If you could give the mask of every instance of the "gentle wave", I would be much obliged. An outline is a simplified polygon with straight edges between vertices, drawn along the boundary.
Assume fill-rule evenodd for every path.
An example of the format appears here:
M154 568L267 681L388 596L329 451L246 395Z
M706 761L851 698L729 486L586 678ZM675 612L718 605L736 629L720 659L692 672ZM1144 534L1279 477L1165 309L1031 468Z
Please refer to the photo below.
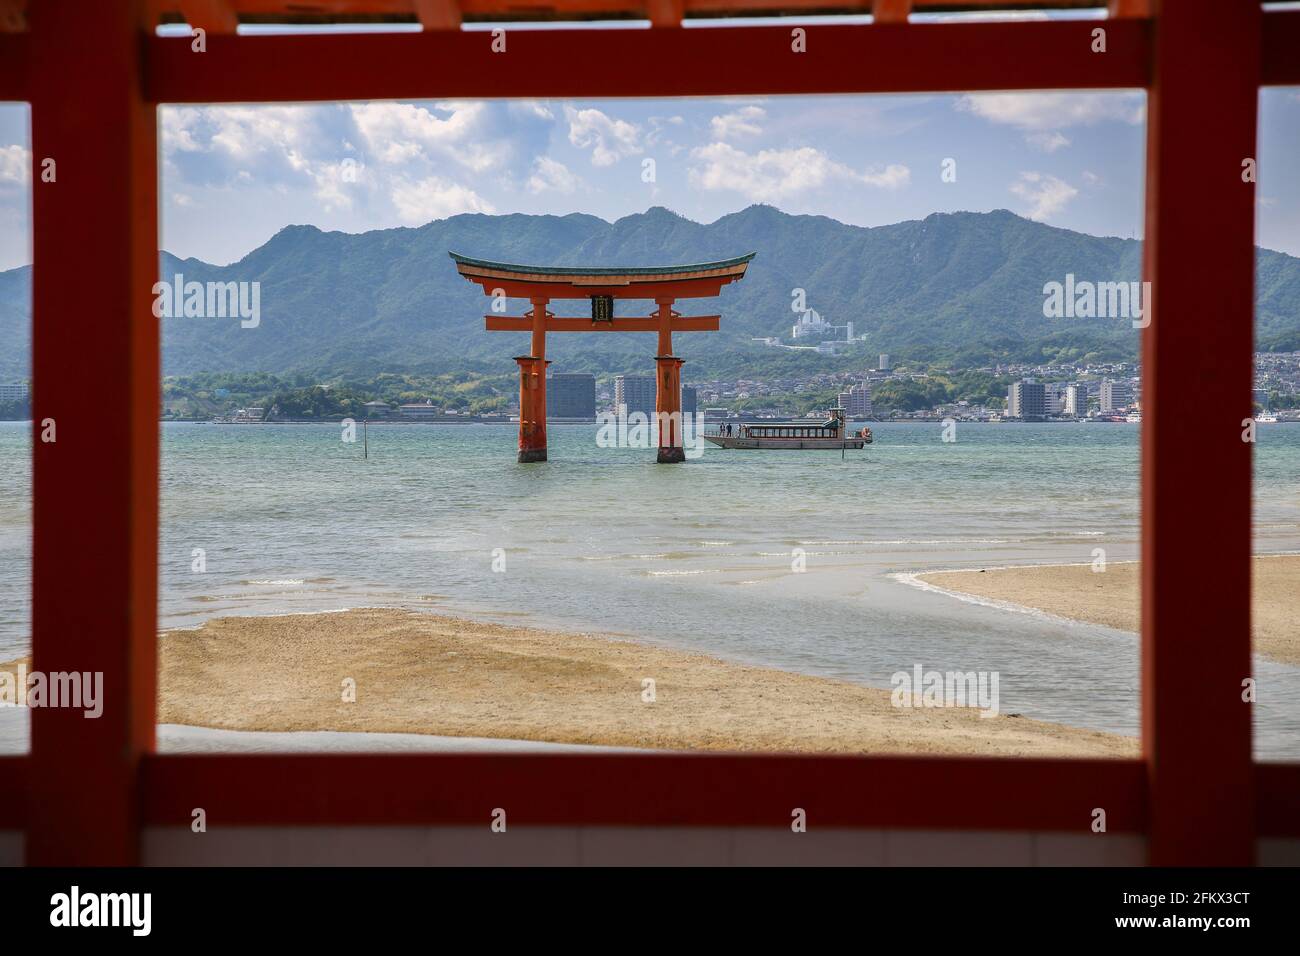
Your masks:
M798 541L799 545L826 546L879 545L960 545L983 544L1003 544L1012 543L1011 539L995 538L956 538L952 539L867 539Z
M679 570L657 571L646 571L645 574L652 577L671 576L683 576L726 573L726 569L700 569L696 570Z
M935 571L913 572L896 572L886 575L891 579L923 591L944 595L966 603L1025 615L1058 624L1099 627L1103 626L1072 619L1011 602L988 598L945 588L919 579L920 574L956 573L972 569L944 569ZM988 568L984 570L1005 570L1008 568ZM1017 567L1033 567L1033 565L1023 565Z

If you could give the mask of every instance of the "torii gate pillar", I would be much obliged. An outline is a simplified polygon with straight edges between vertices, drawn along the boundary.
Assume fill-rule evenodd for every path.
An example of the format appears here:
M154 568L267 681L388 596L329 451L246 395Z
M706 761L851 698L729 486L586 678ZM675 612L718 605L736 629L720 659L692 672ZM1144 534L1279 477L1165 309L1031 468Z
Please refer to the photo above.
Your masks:
M658 463L680 463L685 460L681 410L681 380L680 369L685 360L671 355L657 355L656 359L657 377L656 409L658 422Z
M671 325L673 299L657 299L659 326L659 340L656 358L656 414L658 426L658 440L657 463L680 463L685 460L681 413L681 381L680 368L685 361L672 355Z
M546 374L547 360L533 356L518 356L514 359L519 365L520 372L518 461L522 463L547 462L546 414Z
M546 368L549 363L545 358L545 343L548 299L534 296L531 300L532 308L532 355L514 357L520 368L519 426L518 459L519 463L547 462L546 410Z

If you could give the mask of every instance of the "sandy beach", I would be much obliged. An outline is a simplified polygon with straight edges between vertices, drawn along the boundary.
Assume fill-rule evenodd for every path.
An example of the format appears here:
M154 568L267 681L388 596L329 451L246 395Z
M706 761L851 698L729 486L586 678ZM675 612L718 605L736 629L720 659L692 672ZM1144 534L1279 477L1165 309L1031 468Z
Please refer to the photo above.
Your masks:
M889 691L602 637L501 625L397 609L364 609L335 613L213 619L197 629L162 634L159 723L245 731L320 731L405 733L676 750L848 753L895 753L1128 757L1139 752L1134 738L1003 715L983 718L972 708L900 708L892 706ZM654 679L655 702L643 701L643 679ZM342 700L346 679L355 680L355 703Z
M1103 573L1094 572L1090 565L1031 566L983 570L949 571L917 575L918 580L939 588L1123 630L1139 631L1139 563L1109 563ZM1254 557L1252 623L1254 650L1265 657L1287 664L1300 664L1300 555L1275 555Z

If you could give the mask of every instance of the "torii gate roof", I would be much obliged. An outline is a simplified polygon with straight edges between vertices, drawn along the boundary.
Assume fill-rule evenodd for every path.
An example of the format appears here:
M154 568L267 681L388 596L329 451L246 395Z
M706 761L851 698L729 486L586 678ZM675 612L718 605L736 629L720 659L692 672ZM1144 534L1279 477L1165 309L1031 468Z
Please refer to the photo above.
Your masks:
M580 299L598 295L610 295L616 298L653 299L659 296L686 298L717 296L721 286L741 279L755 253L712 262L682 265L645 267L586 267L520 265L473 258L449 251L459 273L468 280L483 285L486 295L500 287L508 297L543 296L550 299Z

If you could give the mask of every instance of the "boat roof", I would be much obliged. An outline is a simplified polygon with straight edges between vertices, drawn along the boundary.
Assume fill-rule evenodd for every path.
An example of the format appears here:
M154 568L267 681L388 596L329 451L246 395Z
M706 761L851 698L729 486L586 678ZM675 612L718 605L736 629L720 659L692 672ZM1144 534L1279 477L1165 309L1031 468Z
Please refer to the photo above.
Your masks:
M760 419L749 421L742 421L738 424L744 425L806 427L823 427L836 424L839 420L832 417L824 420L811 419L801 420L768 420Z

